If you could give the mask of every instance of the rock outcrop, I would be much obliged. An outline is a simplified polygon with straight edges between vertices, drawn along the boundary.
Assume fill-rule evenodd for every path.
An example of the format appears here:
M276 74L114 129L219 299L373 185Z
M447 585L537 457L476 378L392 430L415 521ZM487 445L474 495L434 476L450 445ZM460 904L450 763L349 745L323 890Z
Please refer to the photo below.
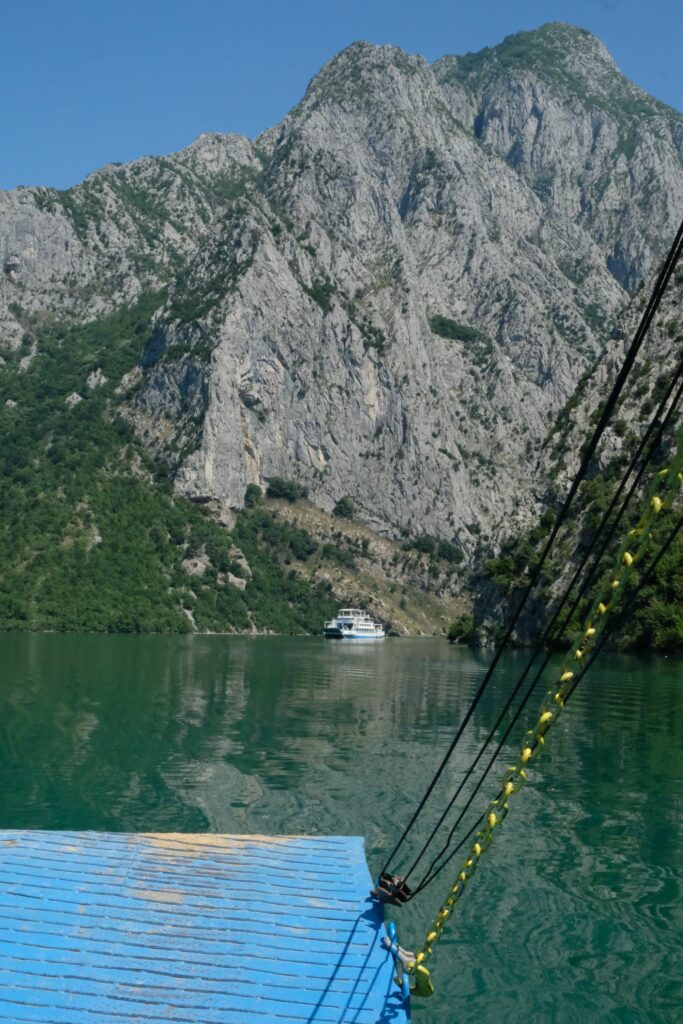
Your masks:
M0 195L0 218L5 246L0 330L4 345L17 347L39 317L91 319L166 287L168 294L134 373L119 388L126 414L149 446L166 459L180 494L238 508L247 486L279 475L306 484L310 498L325 511L348 495L366 522L388 535L430 533L456 542L471 556L484 536L496 543L516 523L533 520L546 480L537 452L558 412L605 345L612 324L660 257L683 212L683 118L624 79L598 39L568 25L549 25L473 55L443 58L434 64L391 47L356 43L331 60L311 82L301 102L281 123L253 142L236 136L204 135L180 154L102 169L68 192L30 188Z

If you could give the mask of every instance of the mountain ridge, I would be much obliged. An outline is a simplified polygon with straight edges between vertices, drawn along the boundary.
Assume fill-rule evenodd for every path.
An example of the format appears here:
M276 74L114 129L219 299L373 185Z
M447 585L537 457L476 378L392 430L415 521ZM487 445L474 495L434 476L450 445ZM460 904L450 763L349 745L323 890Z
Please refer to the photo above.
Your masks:
M247 488L281 476L306 486L311 501L328 514L342 497L351 498L360 519L389 538L430 535L456 546L469 565L539 515L548 472L540 456L546 435L579 380L609 343L610 326L657 264L665 237L683 209L683 119L657 106L614 111L599 90L584 102L564 77L535 58L527 68L521 57L575 40L570 65L588 75L595 62L631 96L631 88L590 33L554 25L512 37L470 59L446 57L433 64L395 48L355 43L325 64L291 113L252 142L242 136L207 133L177 154L104 167L67 192L35 188L0 194L2 281L0 339L7 357L0 373L3 400L13 402L13 381L39 372L46 327L87 324L132 306L150 292L161 296L134 354L108 393L106 415L118 418L171 481L178 499L207 503L229 517L243 505ZM82 406L93 398L86 380L100 367L88 364L75 391Z

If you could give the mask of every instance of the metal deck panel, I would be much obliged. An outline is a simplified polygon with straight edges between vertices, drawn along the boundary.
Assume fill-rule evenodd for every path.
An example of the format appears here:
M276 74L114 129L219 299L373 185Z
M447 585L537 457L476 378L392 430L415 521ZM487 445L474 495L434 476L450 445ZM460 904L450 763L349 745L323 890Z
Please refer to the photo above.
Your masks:
M21 1024L282 1024L389 1024L405 1024L411 1017L393 980L393 963L379 943L383 933L382 908L367 898L371 882L360 837L293 837L21 831L0 833L0 1020Z

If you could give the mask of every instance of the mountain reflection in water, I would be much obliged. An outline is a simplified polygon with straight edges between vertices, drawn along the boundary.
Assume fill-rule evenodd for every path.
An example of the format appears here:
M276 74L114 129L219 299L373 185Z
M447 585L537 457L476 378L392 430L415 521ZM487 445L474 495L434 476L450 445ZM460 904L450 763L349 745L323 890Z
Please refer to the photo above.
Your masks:
M443 640L397 640L345 646L315 638L233 637L0 635L0 827L120 830L364 834L372 871L376 871L424 789L479 683L491 653L449 647ZM416 1024L556 1020L562 1022L672 1022L683 1017L683 957L680 940L683 863L683 684L678 660L606 655L580 688L537 763L434 959L437 997L415 1008ZM506 654L490 693L483 699L433 799L434 810L440 809L483 739L527 654ZM399 914L400 936L406 945L418 940L458 864L457 858L430 890ZM509 756L483 790L489 798ZM475 798L472 822L483 808L484 796Z

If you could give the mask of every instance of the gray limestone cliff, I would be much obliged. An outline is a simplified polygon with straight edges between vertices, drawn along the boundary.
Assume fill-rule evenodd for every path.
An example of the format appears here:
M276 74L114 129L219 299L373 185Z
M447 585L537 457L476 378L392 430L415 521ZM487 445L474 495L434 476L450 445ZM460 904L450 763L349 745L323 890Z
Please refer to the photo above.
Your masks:
M21 344L38 318L89 320L164 288L167 294L135 371L121 381L117 394L140 437L167 462L179 493L241 507L246 487L277 475L304 483L313 502L328 511L347 494L367 524L389 535L428 533L456 541L470 557L484 536L495 544L516 524L532 523L548 478L539 447L579 380L605 347L611 327L665 250L683 212L683 118L623 78L601 43L584 30L555 24L508 38L496 48L430 63L391 47L356 43L327 63L285 120L253 142L233 135L204 135L180 154L101 169L67 192L31 187L0 194L0 341L10 348Z

